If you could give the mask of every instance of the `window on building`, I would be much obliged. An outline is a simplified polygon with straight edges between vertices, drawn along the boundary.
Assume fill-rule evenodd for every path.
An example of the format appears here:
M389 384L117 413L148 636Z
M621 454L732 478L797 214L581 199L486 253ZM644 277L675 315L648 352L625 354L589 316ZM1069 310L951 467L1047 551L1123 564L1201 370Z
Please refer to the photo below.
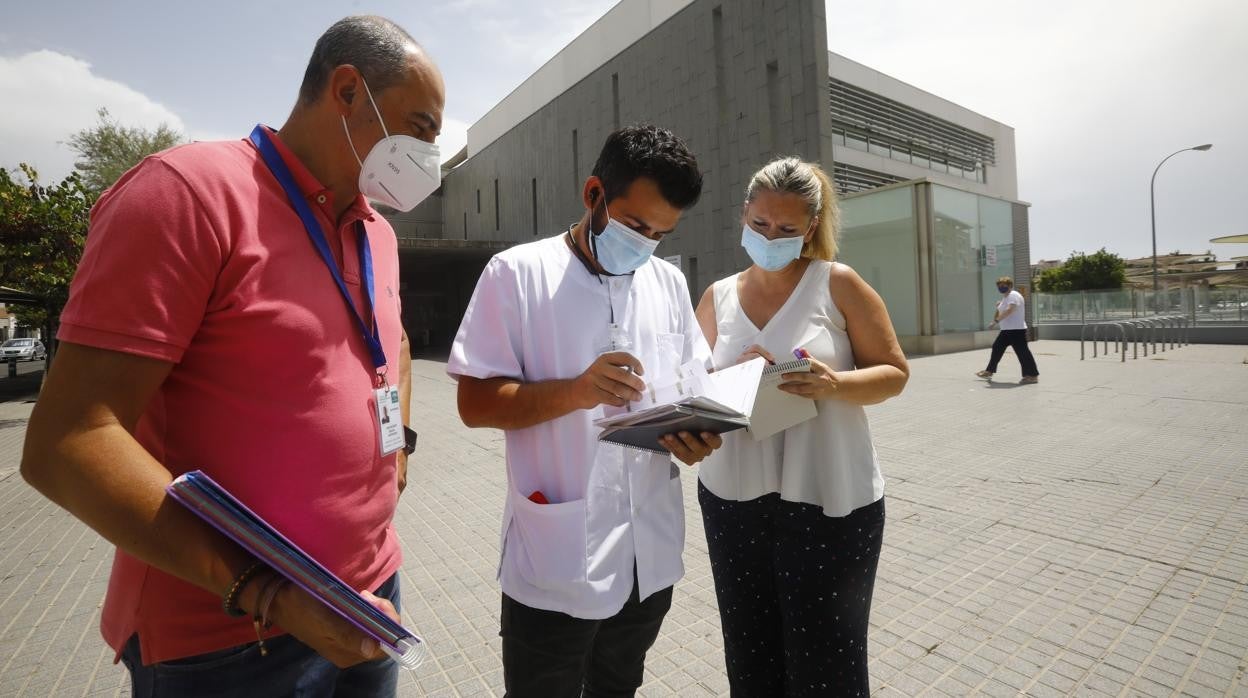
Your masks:
M533 235L537 237L539 228L538 219L538 208L537 185L536 178L531 179L532 209L532 225Z
M691 298L698 298L699 287L698 284L698 258L691 255L688 259L688 274L687 278Z
M612 91L613 119L614 127L617 131L621 126L620 113L619 78L617 72L612 75Z
M476 191L476 210L477 214L481 214L481 193L479 187Z
M494 199L495 221L495 230L498 231L501 229L501 214L500 207L499 184L497 177L494 181Z
M844 194L867 190L902 181L902 178L868 169L840 163L835 163L832 169L833 184L839 194Z
M984 173L988 165L995 164L995 141L991 137L842 81L829 78L829 95L834 142L850 148L912 163L917 166L977 181L985 181Z
M778 62L772 61L766 64L766 72L768 99L768 113L770 146L774 152L781 147L782 137L780 132L781 110L781 89L778 71Z

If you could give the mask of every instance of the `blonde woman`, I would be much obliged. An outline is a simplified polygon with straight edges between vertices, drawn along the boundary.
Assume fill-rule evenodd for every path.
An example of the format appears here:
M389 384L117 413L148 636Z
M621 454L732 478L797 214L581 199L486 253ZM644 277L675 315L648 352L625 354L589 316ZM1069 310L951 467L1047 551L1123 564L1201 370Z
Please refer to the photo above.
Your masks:
M835 193L825 172L815 164L784 157L758 170L747 187L742 218L742 242L754 265L711 286L702 297L696 313L718 369L760 355L770 362L790 360L796 350L811 356L812 372L786 374L780 389L816 401L818 416L759 442L743 431L726 435L724 447L703 462L699 477L699 494L723 628L727 670L733 696L865 695L869 692L866 644L869 612L884 523L883 483L863 405L879 403L902 392L910 371L881 298L855 271L835 260L838 211Z

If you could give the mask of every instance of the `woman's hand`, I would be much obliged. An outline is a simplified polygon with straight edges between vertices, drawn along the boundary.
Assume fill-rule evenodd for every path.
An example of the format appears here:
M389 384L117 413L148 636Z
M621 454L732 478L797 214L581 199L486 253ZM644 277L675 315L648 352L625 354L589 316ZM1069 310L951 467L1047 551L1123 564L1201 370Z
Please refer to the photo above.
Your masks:
M753 344L744 350L734 363L739 364L744 363L758 357L762 357L770 364L776 364L774 356L764 348L757 344Z
M835 398L840 384L840 380L837 374L826 365L813 358L809 358L811 372L796 372L783 374L784 382L779 385L780 389L789 393L815 400Z

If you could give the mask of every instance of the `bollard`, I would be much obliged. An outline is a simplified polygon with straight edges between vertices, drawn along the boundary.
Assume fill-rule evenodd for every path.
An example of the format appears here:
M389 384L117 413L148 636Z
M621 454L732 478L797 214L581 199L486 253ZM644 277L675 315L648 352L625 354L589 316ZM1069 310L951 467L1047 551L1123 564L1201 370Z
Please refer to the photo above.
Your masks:
M8 359L8 378L17 378L17 361L16 357Z

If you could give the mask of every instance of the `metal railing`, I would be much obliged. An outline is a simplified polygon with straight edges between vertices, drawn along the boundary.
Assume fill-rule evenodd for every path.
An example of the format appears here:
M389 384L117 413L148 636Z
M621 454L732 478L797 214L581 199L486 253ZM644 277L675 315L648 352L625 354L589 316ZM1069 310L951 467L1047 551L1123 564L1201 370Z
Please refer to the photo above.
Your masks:
M1143 319L1160 315L1183 315L1193 325L1210 326L1238 325L1248 323L1248 289L1228 288L1189 287L1185 289L1173 289L1156 293L1145 289L1122 289L1102 291L1081 291L1062 293L1035 293L1028 301L1032 305L1036 324L1070 324Z
M1109 343L1112 338L1114 344L1114 353L1119 355L1121 362L1125 362L1129 344L1133 359L1139 359L1139 347L1142 342L1144 358L1148 358L1150 343L1153 355L1190 344L1190 329L1192 324L1189 317L1175 314L1150 316L1131 320L1109 321L1084 324L1080 334L1080 360L1086 360L1085 344L1091 335L1092 358L1097 358L1101 353L1110 357ZM1098 353L1098 341L1102 343Z

